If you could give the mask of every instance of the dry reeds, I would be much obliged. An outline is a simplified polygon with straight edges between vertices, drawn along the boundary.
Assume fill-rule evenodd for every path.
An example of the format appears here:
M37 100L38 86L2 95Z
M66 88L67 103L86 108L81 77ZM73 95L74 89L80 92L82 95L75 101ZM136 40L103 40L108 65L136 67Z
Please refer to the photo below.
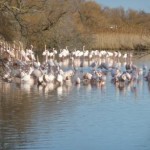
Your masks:
M139 49L143 50L146 49L150 49L150 36L146 35L137 34L131 33L101 33L99 34L95 34L94 37L94 43L92 47L94 49L106 49L117 50L115 49L122 50L134 50Z

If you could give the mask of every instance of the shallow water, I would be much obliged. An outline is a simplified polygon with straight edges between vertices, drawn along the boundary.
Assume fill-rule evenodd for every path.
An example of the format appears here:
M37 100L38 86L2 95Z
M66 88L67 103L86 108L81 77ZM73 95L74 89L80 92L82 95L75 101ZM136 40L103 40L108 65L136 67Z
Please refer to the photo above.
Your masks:
M77 86L73 85L64 85L66 86L56 88L51 85L48 87L42 88L35 85L31 86L0 82L0 149L5 150L21 149L28 150L73 150L113 150L117 149L122 150L149 150L150 148L150 88L147 82L142 79L136 86L130 85L122 89L119 89L110 82L110 77L108 76L106 85L101 87L102 86L81 85ZM133 60L140 67L144 63L150 67L149 56Z

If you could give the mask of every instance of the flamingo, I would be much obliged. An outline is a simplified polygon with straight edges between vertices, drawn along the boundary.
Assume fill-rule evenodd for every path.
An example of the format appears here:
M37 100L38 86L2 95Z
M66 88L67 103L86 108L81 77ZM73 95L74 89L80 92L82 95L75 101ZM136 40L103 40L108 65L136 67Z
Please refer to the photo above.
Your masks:
M48 60L48 57L50 53L49 52L46 48L46 44L45 47L45 49L42 54L44 57L45 55L45 62L49 61Z
M47 83L54 82L55 78L55 76L51 73L52 74L47 74L43 75L43 79L45 83Z
M123 56L123 57L126 62L127 58L127 54L126 52Z
M77 76L75 83L76 84L80 84L81 83L81 79L78 77Z
M31 75L33 71L33 68L31 66L28 72L29 73L21 72L21 82L24 83L33 83L33 77L32 79Z
M63 77L60 73L58 74L56 79L60 86L61 85L63 84Z
M146 76L145 75L145 79L149 82L150 82L150 68Z

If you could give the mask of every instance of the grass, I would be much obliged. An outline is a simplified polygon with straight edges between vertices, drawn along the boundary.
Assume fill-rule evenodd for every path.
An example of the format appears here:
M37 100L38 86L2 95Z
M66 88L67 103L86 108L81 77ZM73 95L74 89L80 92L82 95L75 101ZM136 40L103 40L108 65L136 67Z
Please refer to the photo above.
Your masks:
M99 34L95 34L94 37L94 44L92 45L92 49L98 49L115 50L143 50L150 49L150 35L135 34L131 33L101 33Z

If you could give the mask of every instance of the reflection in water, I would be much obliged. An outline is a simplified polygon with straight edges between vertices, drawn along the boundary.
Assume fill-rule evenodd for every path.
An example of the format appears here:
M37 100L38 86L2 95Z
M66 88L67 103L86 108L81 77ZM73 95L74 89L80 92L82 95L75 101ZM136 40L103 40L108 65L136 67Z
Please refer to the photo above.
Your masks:
M30 117L32 113L31 110L32 110L32 106L28 97L28 94L24 93L25 92L20 89L19 89L14 85L9 84L11 83L0 83L0 96L1 94L0 103L0 122L1 132L0 136L1 146L2 149L15 149L15 147L18 142L20 143L26 139L22 133L24 133L26 130L26 124L30 124Z
M70 149L74 150L79 149L93 149L97 150L102 149L115 149L117 145L122 150L130 149L135 150L139 150L150 149L149 142L149 135L150 121L149 117L150 111L150 104L149 100L150 84L142 79L135 82L127 82L129 83L120 82L115 84L111 84L111 77L108 73L106 82L104 85L98 84L93 84L89 83L85 85L83 84L75 85L71 82L68 82L62 86L59 86L51 83L46 86L36 85L17 84L0 82L0 149L11 149L24 149L28 150L33 149L51 149L55 150L66 149ZM84 62L84 66L88 66L93 62L91 59L91 62L87 61ZM67 66L70 62L63 62L63 67ZM76 67L80 67L80 62L77 61ZM101 59L99 63L103 62L105 60ZM119 63L115 65L120 65ZM85 70L89 68L85 68Z
M34 88L36 87L30 87L26 85L22 85L20 86L13 84L0 82L0 97L1 95L0 102L0 149L6 150L4 149L17 149L17 146L21 148L24 144L28 144L30 138L32 138L32 133L36 132L35 127L31 125L33 124L35 125L34 121L37 123L36 117L39 117L35 115L43 115L42 109L43 109L43 104L45 109L44 112L52 116L52 112L55 111L59 113L58 109L54 110L54 109L58 103L57 103L53 105L53 103L47 105L45 101L40 101L45 99L52 101L57 101L57 97L50 97L56 94L59 95L58 96L58 100L60 100L60 96L62 101L64 101L65 97L64 97L66 92L70 92L70 91L69 87L63 87L61 86L56 89L57 93L54 90L53 93L48 93L54 89L54 85L50 84L48 86L44 87L37 87L37 89ZM61 111L60 107L62 106L58 106ZM37 91L41 90L41 92ZM39 108L39 104L40 106L41 108ZM41 112L42 114L38 114Z

